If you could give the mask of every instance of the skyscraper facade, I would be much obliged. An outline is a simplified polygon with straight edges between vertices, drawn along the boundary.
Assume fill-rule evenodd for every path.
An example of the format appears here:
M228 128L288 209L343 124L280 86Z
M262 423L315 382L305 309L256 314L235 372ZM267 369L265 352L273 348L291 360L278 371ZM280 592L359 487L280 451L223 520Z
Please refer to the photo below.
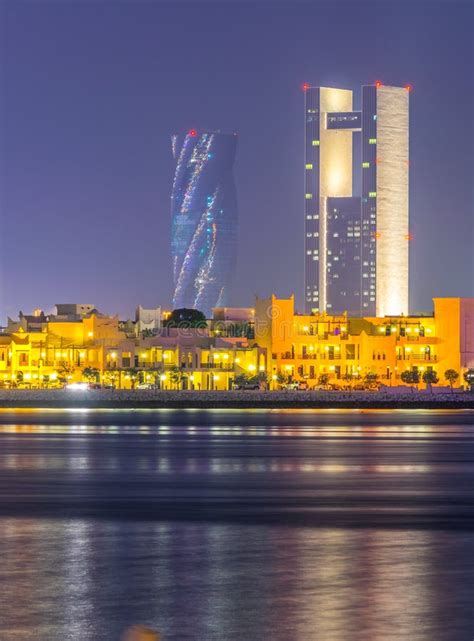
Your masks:
M362 110L353 110L353 95L351 90L304 86L305 108L305 311L337 313L345 311L366 316L408 314L408 262L409 220L408 207L409 133L408 128L409 88L389 87L377 84L362 88ZM354 160L354 135L360 135L361 160ZM355 177L361 173L360 186L354 190ZM361 162L360 172L355 170L355 162Z
M237 141L237 135L211 132L199 133L193 129L184 136L176 135L172 137L173 154L176 161L176 167L171 197L172 231L171 245L174 281L173 308L197 308L210 318L213 308L227 305L228 292L235 266L237 241L237 206L233 170Z

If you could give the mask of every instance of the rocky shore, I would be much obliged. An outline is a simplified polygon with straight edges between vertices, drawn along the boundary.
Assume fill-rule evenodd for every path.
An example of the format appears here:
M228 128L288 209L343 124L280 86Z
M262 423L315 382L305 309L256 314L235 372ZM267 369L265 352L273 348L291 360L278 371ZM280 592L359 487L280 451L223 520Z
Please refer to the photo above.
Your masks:
M108 390L102 389L81 391L63 390L21 390L0 390L0 408L122 408L126 409L169 408L289 408L379 409L400 408L414 409L418 408L433 409L474 409L474 392L441 392L396 390L372 392L360 391L326 391L322 390L300 391L172 391L148 390Z

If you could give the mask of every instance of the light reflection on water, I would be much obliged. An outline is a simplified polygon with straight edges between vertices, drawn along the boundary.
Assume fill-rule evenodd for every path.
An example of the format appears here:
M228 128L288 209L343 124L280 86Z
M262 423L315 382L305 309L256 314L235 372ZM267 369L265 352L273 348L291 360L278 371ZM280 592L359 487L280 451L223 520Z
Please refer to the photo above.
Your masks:
M127 411L18 412L0 412L0 587L0 641L115 641L124 627L137 620L162 630L165 641L289 641L458 641L474 638L474 535L474 426L470 414L447 412L237 412Z
M24 519L3 520L3 559L0 569L0 581L10 587L2 599L1 641L104 641L117 638L127 622L140 620L161 630L167 641L207 639L259 641L263 639L314 641L370 640L451 641L468 638L473 624L469 592L472 587L472 571L467 571L466 562L474 547L470 536L446 532L412 531L290 528L271 526L113 522L84 520L37 521ZM16 634L4 625L16 625Z

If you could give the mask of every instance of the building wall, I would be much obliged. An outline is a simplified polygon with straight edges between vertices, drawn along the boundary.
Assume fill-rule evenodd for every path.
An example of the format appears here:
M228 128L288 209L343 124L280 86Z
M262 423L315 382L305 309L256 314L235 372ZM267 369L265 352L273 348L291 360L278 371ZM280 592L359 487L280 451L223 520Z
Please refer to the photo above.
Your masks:
M329 88L320 88L320 187L319 191L320 197L319 253L320 260L319 287L320 304L317 309L325 312L328 303L327 290L327 236L328 232L327 209L327 197L347 197L352 195L352 131L326 129L327 112L335 112L352 111L352 91L348 90Z
M460 308L460 334L461 368L474 368L474 299L461 299Z
M435 298L434 303L437 335L441 343L440 348L443 360L446 364L446 369L451 368L457 371L474 368L474 299L444 298Z
M377 271L376 294L376 315L381 316L397 314L408 314L408 274L409 214L408 190L409 186L409 93L405 88L381 86L377 90L377 141L376 145L377 163L377 236L376 249Z
M319 289L320 271L319 241L320 223L320 88L305 88L305 119L304 142L305 154L304 185L305 191L304 212L305 216L304 225L305 234L304 243L304 298L305 310L308 314L313 309L319 310L320 304L320 293Z
M359 315L361 311L361 300L360 296L361 282L360 278L361 268L361 203L360 198L327 198L327 219L326 263L326 308L329 313L342 313L346 311L351 315Z

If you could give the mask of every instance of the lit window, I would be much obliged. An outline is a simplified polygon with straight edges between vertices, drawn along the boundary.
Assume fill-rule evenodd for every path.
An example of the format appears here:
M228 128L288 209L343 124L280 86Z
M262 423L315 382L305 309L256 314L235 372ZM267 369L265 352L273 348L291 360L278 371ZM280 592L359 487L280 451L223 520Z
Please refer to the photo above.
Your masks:
M377 196L377 192L369 192L369 198L375 198Z
M363 168L369 168L370 166L370 162L363 162L362 165Z
M313 164L311 163L307 163L305 166L306 169L309 170L313 169Z
M377 120L377 115L375 114L374 113L373 118L374 121Z
M377 141L376 138L370 138L369 140L369 144L374 145L372 144L376 144Z
M320 142L319 140L313 140L312 142L312 146L319 146Z
M312 194L307 193L305 196L306 199L308 200L312 198Z

